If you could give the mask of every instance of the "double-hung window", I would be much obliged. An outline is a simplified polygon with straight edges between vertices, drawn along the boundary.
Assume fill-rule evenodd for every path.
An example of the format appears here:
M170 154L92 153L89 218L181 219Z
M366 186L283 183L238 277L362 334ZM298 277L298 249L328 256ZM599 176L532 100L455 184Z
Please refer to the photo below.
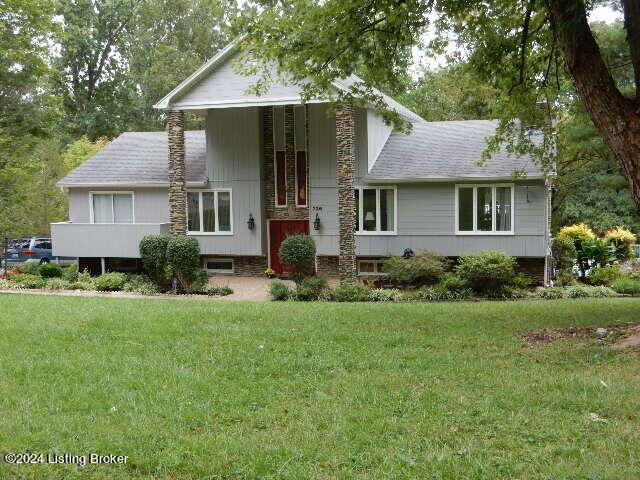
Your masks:
M134 223L133 192L90 192L91 216L91 223L98 223L115 224L126 223Z
M187 214L188 232L192 234L213 234L228 235L232 234L232 219L231 190L204 190L200 191L187 191Z
M355 190L356 208L356 220L355 225L357 233L362 234L396 234L396 219L397 213L396 188L385 186L383 187L360 187Z
M491 185L456 185L456 234L513 234L514 211L513 207L514 201L514 184L495 184Z

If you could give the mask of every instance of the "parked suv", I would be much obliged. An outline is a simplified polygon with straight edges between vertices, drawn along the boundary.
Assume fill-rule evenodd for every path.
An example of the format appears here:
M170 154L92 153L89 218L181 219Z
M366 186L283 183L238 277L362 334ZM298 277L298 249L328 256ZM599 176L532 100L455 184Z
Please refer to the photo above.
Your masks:
M41 264L48 263L52 261L59 263L70 263L77 259L72 257L54 257L52 254L52 241L50 237L30 237L28 238L21 238L13 240L9 243L7 251L7 257L8 263L22 263L28 261L35 261Z

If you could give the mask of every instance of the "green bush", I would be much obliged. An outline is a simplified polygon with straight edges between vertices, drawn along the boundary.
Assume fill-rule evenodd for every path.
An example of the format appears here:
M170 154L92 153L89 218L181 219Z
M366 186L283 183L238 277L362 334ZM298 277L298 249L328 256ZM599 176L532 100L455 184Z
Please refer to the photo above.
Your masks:
M96 290L101 291L118 291L122 290L127 281L127 277L124 273L116 272L111 272L100 275L93 280L93 286Z
M467 288L456 290L450 290L441 284L428 287L424 287L416 291L415 295L417 299L428 302L439 301L447 301L462 300L470 298L473 293L471 289Z
M213 286L207 289L206 290L206 294L210 296L226 296L234 293L233 289L227 285L222 285L224 286Z
M530 294L528 290L511 286L506 286L501 288L493 290L489 290L485 292L486 298L493 300L516 300L521 299L528 298Z
M209 280L209 275L207 270L202 269L198 269L194 275L192 279L192 283L190 285L185 291L191 294L207 294L206 286Z
M123 291L141 294L144 295L153 295L158 293L158 288L154 282L146 275L129 274L125 283L122 289Z
M337 286L333 292L335 297L335 300L339 302L363 302L368 300L370 289L364 285L347 282L342 282Z
M570 287L565 290L565 296L568 298L581 298L596 297L594 298L612 297L617 295L615 291L610 288L602 286L588 286L584 285L582 286L578 286Z
M75 282L78 280L79 272L79 267L78 263L73 263L63 268L62 277L65 280L69 282Z
M42 276L26 273L20 273L11 277L11 281L20 286L21 288L34 289L44 288L46 285L46 280L41 277Z
M474 255L464 255L459 258L459 263L455 268L459 276L464 279L473 290L479 292L486 292L494 290L499 290L512 284L515 274L516 262L514 258L500 251L487 251Z
M304 235L300 234L287 237L282 243L279 250L279 257L282 263L292 269L294 279L299 283L305 277L307 272L313 267L315 260L316 248L314 240L308 235Z
M556 287L538 287L534 292L534 296L538 298L549 300L556 299L560 299L564 297L564 289Z
M593 238L581 242L578 248L578 262L581 270L584 275L593 264L597 266L604 266L616 260L616 250L614 246L598 238Z
M438 285L442 287L451 292L456 292L465 291L469 289L468 285L465 279L456 274L452 272L447 272L442 278Z
M574 241L573 239L566 236L561 236L553 239L552 244L552 255L554 260L555 268L561 270L571 269L575 264L577 256L577 252Z
M368 296L368 300L374 302L400 302L404 300L403 293L398 289L394 288L390 289L380 288L375 288L370 291Z
M276 280L269 283L269 292L270 297L274 301L285 301L289 299L292 293L290 288L285 283Z
M166 258L167 264L177 277L184 290L188 291L194 281L198 279L200 274L200 250L198 241L193 237L183 235L179 236L171 236L167 243Z
M37 262L33 261L28 261L23 263L16 266L15 270L19 273L34 275L40 275L40 266Z
M615 265L612 266L596 267L590 270L588 275L586 279L590 284L595 285L603 285L607 286L623 276L622 272L619 266Z
M63 273L63 269L59 264L53 263L46 263L39 266L39 273L41 277L46 278L61 278Z
M573 285L577 283L576 276L572 270L566 269L564 270L560 270L556 272L555 278L557 283L562 286L568 286Z
M159 235L150 235L143 237L139 244L139 250L144 270L158 286L167 283L171 274L167 259L167 249L171 236L164 234Z
M45 288L48 290L66 290L71 289L71 284L67 281L62 278L52 278L47 281Z
M620 294L633 295L640 294L640 279L636 279L628 278L621 277L610 284L612 290Z
M517 273L513 278L511 282L511 286L517 289L524 290L530 287L532 283L532 279L528 276L522 273Z
M8 290L15 289L17 285L13 282L9 280L4 278L0 278L0 290Z
M392 256L386 259L384 263L384 271L392 283L410 285L431 285L436 283L442 278L445 273L447 263L444 258L436 254L429 252L426 252L407 258L396 256Z
M300 301L316 301L320 299L324 290L327 289L327 278L323 276L316 276L312 277L307 277L297 284L292 297Z

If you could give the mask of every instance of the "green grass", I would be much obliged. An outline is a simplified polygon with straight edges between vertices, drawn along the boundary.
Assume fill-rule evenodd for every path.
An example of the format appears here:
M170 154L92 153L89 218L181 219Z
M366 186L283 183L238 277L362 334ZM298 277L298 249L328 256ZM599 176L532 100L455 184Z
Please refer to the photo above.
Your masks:
M0 452L107 453L128 455L126 465L77 467L54 465L9 466L0 459L0 478L182 479L329 478L530 479L637 479L640 471L640 364L637 352L615 352L591 339L564 340L533 348L527 347L519 334L532 329L640 320L639 299L599 299L443 304L326 304L135 300L0 295ZM595 413L606 421L590 421L588 413Z

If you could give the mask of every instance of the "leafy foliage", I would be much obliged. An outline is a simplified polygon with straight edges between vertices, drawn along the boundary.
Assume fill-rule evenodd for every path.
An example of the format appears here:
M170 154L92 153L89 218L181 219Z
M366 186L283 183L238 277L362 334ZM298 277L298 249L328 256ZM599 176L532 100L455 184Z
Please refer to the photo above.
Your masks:
M596 267L590 270L588 274L587 280L590 284L595 285L600 285L609 286L616 280L622 277L623 275L619 266L615 265L611 266Z
M62 267L58 264L54 263L47 263L39 266L39 273L41 277L46 278L59 278L63 276L63 271Z
M294 276L298 282L301 280L307 271L309 271L314 264L315 258L316 248L314 240L308 235L290 235L281 243L279 251L279 257L282 263L286 265L293 270Z
M93 284L96 290L101 291L118 291L122 290L125 285L127 281L127 277L124 273L116 272L109 272L101 275L93 279Z
M619 278L611 283L610 287L616 292L621 294L634 295L640 294L640 279L624 278Z
M555 267L561 270L567 270L572 268L575 264L577 257L577 251L573 239L567 236L557 236L552 241L552 251Z
M370 288L360 284L348 282L341 282L334 290L335 300L339 302L363 302L368 300L370 291Z
M167 247L171 237L168 235L147 235L140 240L139 249L144 270L153 280L157 285L161 285L167 282L170 275L170 270L167 259Z
M629 230L620 227L616 227L607 231L604 237L604 241L615 247L615 255L618 260L623 261L633 257L633 251L632 246L637 242L637 237Z
M184 235L170 236L167 242L166 253L166 259L168 267L172 270L185 290L189 290L192 284L197 278L199 273L200 255L200 249L198 241L195 238Z
M473 290L480 292L485 292L500 289L510 285L514 279L516 264L515 259L502 252L496 251L487 251L474 255L465 255L460 257L458 265L455 268L456 272L465 280Z
M21 273L11 277L11 281L23 288L31 289L35 289L44 288L46 285L46 280L41 277L42 276L26 273Z
M229 286L227 285L223 285L221 286L213 286L206 289L206 294L209 296L225 296L230 295L234 293L233 289Z
M289 299L291 295L291 290L288 285L283 282L276 280L269 282L268 292L272 300L277 301L285 301Z
M389 280L393 283L415 285L428 285L436 283L443 277L447 264L444 258L434 253L426 252L407 258L392 256L387 258L384 263L384 271L387 275Z
M303 279L297 284L292 296L294 299L301 301L316 301L320 299L323 293L327 288L328 283L326 277L322 276L311 276Z

